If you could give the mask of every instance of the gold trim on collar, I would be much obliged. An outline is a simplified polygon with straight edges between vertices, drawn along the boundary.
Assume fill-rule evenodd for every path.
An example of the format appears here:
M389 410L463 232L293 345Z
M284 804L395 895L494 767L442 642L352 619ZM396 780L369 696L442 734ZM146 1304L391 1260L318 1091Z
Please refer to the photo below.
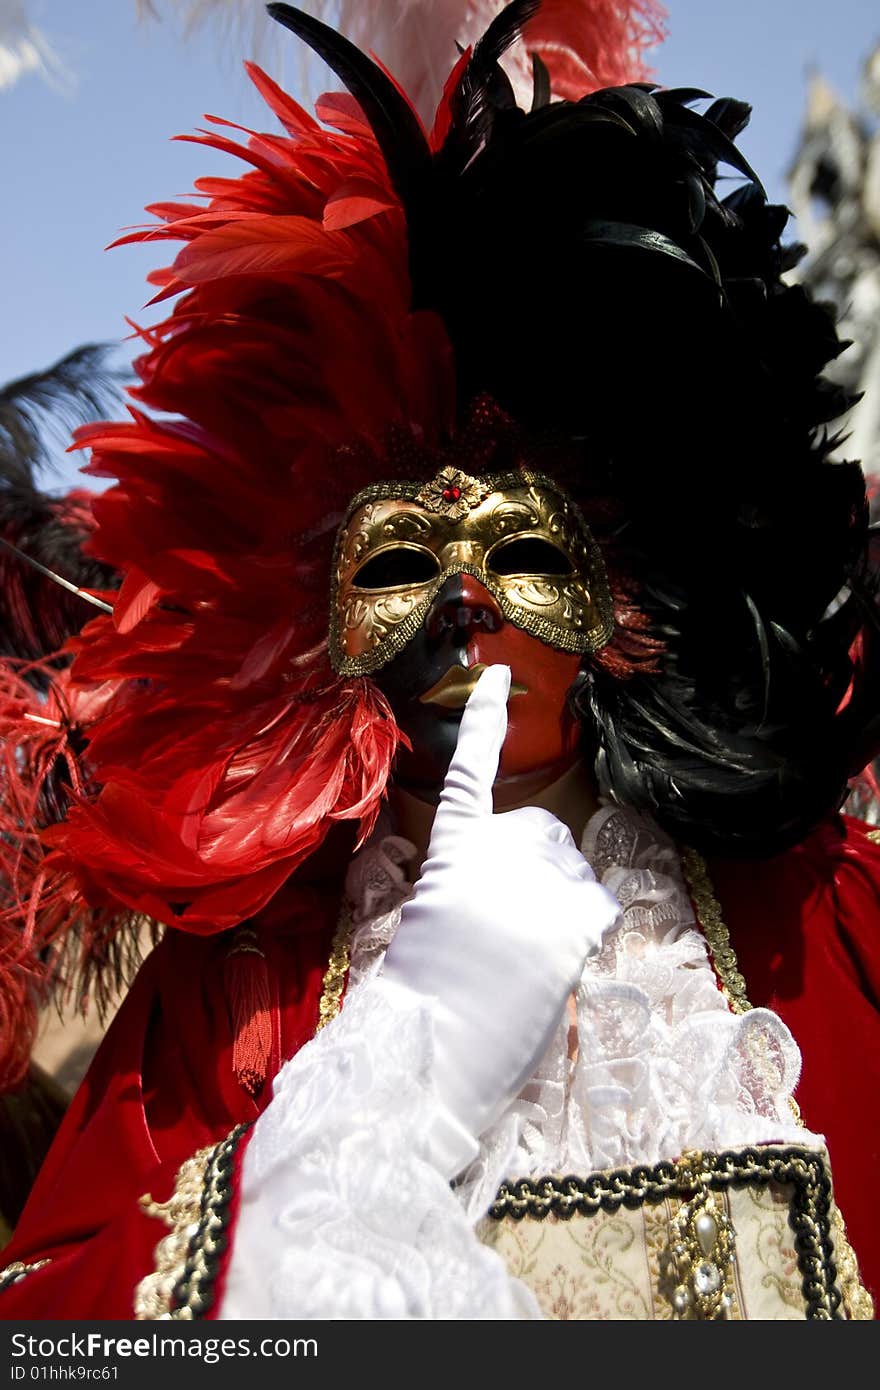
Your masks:
M722 918L720 903L715 895L705 860L696 850L685 845L681 850L681 864L695 908L698 921L708 945L723 992L733 1012L739 1014L749 1011L753 1007L746 996L746 982L739 970L735 952L731 944L729 930Z

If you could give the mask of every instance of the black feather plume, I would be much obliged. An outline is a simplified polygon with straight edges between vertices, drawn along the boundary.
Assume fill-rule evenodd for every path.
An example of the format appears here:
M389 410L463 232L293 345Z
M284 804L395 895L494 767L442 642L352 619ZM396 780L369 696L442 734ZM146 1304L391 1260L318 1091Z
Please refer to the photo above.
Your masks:
M328 26L288 4L272 3L266 6L270 16L299 37L326 62L360 104L372 128L387 165L392 184L406 207L430 163L430 152L419 122L413 110L384 72L352 43Z
M540 0L514 0L496 16L475 46L451 100L451 124L436 166L447 176L463 172L490 138L499 112L512 110L515 106L512 88L500 65L500 59L521 34L522 29L540 8Z
M121 404L121 388L129 373L111 365L112 347L91 344L74 351L46 370L23 377L0 388L0 541L6 542L0 549L0 654L36 662L56 652L95 612L82 598L60 586L44 572L48 570L79 589L115 589L118 581L113 571L82 554L90 529L90 509L86 497L52 495L45 484L77 425L118 412ZM15 550L28 556L28 565Z
M113 349L105 344L92 344L79 347L46 369L17 379L0 387L0 487L33 487L40 471L51 471L59 456L69 445L73 429L78 425L99 418L118 408L122 386L130 374L113 366L110 360Z

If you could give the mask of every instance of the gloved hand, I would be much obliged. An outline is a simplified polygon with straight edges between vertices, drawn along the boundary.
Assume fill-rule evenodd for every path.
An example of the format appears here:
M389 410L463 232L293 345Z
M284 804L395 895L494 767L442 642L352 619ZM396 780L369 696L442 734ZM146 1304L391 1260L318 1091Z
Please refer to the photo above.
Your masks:
M618 901L598 883L567 828L547 810L529 807L494 815L492 788L506 731L510 670L494 665L483 673L463 713L457 745L442 792L423 869L411 899L403 906L399 930L388 949L381 976L388 986L411 990L426 1001L434 1019L433 1081L446 1112L429 1138L434 1163L451 1178L477 1153L476 1139L501 1116L535 1069L554 1035L587 958L600 949L603 937L621 917Z

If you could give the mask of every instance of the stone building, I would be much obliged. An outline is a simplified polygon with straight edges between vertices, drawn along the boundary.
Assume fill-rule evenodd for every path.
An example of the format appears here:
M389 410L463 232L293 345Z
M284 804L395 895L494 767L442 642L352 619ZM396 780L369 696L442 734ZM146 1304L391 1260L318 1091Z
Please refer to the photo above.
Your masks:
M795 274L820 298L833 302L841 321L841 336L852 341L828 373L862 398L847 422L847 437L837 451L840 456L860 459L867 476L874 523L880 523L880 118L880 44L866 61L856 109L849 109L818 73L810 79L804 125L789 176L789 203L797 221L797 234L810 250ZM863 779L852 791L846 810L880 825L880 802L876 793L880 772L880 761L874 765L875 787Z

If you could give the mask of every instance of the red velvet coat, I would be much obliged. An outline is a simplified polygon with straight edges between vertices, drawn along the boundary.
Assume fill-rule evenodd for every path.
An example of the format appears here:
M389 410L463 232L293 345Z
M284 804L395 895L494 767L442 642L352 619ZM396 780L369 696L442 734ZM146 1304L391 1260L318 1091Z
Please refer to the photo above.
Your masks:
M137 1205L146 1192L158 1201L170 1197L178 1167L202 1146L219 1141L237 1124L253 1119L271 1095L268 1084L259 1104L249 1099L232 1074L232 1031L222 978L229 939L169 932L142 969L83 1082L46 1162L2 1262L52 1260L0 1295L0 1317L7 1319L130 1319L134 1287L154 1266L154 1249L167 1229ZM794 1033L803 1054L803 1072L797 1095L807 1126L827 1136L837 1196L865 1283L878 1301L880 1293L880 1225L875 1217L880 1178L880 878L880 849L856 822L843 818L828 824L793 851L760 863L714 861L709 867L752 1003L776 1009ZM272 980L274 1035L271 1071L312 1036L339 906L338 889L302 890L264 922L260 937Z

